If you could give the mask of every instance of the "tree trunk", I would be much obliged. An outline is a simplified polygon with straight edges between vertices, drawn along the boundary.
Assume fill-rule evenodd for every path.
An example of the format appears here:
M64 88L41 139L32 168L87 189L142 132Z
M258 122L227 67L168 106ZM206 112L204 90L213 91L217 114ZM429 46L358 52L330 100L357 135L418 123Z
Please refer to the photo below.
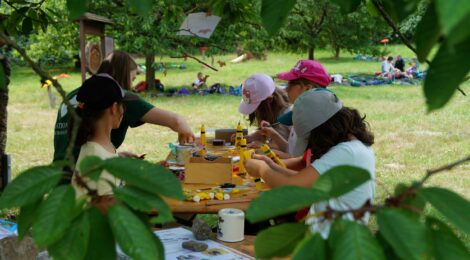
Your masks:
M155 90L155 70L153 66L155 61L155 55L153 54L146 54L146 65L145 63L146 69L146 81L148 84L148 89L151 90Z
M309 47L308 52L308 59L310 60L314 60L314 51L315 47L314 46L310 46L312 47Z
M5 184L3 182L3 175L8 173L2 171L3 167L2 162L3 164L3 159L5 154L7 137L7 116L8 94L8 90L10 71L10 67L8 61L6 57L0 56L0 68L4 74L5 78L5 85L3 86L0 85L0 189L4 190L3 189Z
M334 59L337 59L335 60L339 59L340 53L340 48L339 47L335 47L335 50Z

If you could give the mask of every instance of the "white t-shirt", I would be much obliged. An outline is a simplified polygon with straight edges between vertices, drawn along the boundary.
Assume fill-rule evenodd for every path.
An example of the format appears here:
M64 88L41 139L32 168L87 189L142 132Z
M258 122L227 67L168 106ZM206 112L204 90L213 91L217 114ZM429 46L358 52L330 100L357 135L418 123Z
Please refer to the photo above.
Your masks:
M371 175L371 180L363 184L351 191L335 199L313 204L310 209L310 214L321 211L325 211L327 206L335 210L346 210L359 208L368 200L373 200L375 191L375 159L373 149L365 145L360 140L354 140L341 143L331 148L327 153L312 163L312 167L316 169L321 176L328 170L336 166L343 165L348 165L366 169ZM320 218L310 218L305 222L310 225L311 232L319 232L324 239L328 238L331 222ZM369 214L366 214L359 222L367 225L369 218ZM351 214L343 215L343 219L355 220Z
M288 144L287 151L292 157L294 153L294 151L295 145L297 140L297 136L293 125L291 128L291 130L288 139Z
M393 65L386 60L382 63L381 69L382 71L380 72L385 73L391 72L394 68Z
M94 142L87 142L81 146L79 156L77 160L76 169L80 175L79 166L84 157L91 156L97 156L103 159L118 157L118 153L111 153L98 143ZM84 180L89 187L98 191L98 195L109 195L113 194L111 186L105 180L109 181L113 183L118 187L120 183L120 180L112 175L108 171L103 171L98 182L92 181L85 177ZM87 192L82 188L77 186L75 180L75 175L72 182L75 189L77 197L79 197Z

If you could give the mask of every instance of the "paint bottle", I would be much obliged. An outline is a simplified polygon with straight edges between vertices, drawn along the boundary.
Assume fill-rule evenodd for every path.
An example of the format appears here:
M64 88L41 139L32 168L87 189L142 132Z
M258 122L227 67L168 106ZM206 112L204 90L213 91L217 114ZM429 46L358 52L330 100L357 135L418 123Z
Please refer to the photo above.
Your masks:
M244 166L244 163L247 158L246 159L244 153L247 149L247 143L245 138L242 138L240 142L240 148L239 152L240 156L239 165L239 174L246 174L246 170Z
M200 132L200 141L201 145L205 147L206 145L206 137L205 126L206 125L202 124Z
M256 189L258 190L262 190L263 186L261 180L262 182L261 178L257 178L255 179L254 180Z
M263 144L260 149L264 152L263 153L279 165L283 168L286 168L286 166L282 160L273 152L267 144Z
M241 141L243 138L243 129L239 121L238 124L236 128L235 145L236 150L239 150L240 148Z

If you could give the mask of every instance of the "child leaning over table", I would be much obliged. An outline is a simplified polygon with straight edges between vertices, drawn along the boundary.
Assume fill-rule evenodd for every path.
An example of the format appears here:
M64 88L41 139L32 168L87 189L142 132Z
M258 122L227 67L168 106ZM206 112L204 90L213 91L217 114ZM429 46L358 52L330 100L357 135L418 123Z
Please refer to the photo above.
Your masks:
M109 75L104 73L95 75L85 81L78 91L77 95L78 107L76 108L77 114L81 117L81 121L77 135L76 146L81 147L76 166L76 174L81 175L79 166L82 160L88 156L97 156L103 159L118 157L115 147L111 141L111 130L119 127L124 113L123 101L126 100L126 94L116 81ZM100 179L97 183L86 178L79 178L74 174L72 184L76 191L77 197L84 195L86 191L80 181L87 185L89 188L97 190L99 196L108 195L112 194L112 188L108 181L117 186L120 184L120 180L104 170L101 175ZM71 127L74 126L72 121Z
M299 157L283 160L289 169L282 168L264 155L254 155L254 158L246 161L245 166L248 173L253 176L263 178L267 185L273 188L287 185L305 187L311 187L319 177L333 167L341 165L349 165L365 169L371 174L371 180L356 188L352 191L338 198L311 205L309 213L313 216L316 212L324 212L328 207L334 210L344 210L360 208L368 200L373 200L375 189L375 164L374 153L371 146L374 142L373 134L369 130L366 123L357 110L343 106L342 102L331 91L324 89L313 89L303 94L296 100L293 110L293 119L294 127L298 137L294 150L294 155ZM328 238L331 222L320 217L307 218L307 224L311 225L312 232L320 232L323 238ZM306 153L310 149L312 163L306 167L302 154ZM358 221L366 225L370 215L366 215ZM353 216L349 214L343 217L354 221Z

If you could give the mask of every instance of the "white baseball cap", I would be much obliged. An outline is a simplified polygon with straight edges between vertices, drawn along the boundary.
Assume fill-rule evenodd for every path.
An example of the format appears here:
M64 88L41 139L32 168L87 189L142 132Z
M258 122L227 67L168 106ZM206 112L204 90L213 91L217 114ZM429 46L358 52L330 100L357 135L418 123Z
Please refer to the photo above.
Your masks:
M343 104L332 91L322 88L317 88L308 91L299 96L295 102L293 109L293 115L292 119L294 128L297 135L297 140L294 149L294 156L299 156L304 153L308 145L308 141L311 131L325 122L337 113L343 106Z
M254 74L245 80L242 86L242 100L239 106L239 112L243 114L248 115L252 113L256 110L260 103L269 97L274 93L275 89L275 84L273 80L269 75L263 74Z

